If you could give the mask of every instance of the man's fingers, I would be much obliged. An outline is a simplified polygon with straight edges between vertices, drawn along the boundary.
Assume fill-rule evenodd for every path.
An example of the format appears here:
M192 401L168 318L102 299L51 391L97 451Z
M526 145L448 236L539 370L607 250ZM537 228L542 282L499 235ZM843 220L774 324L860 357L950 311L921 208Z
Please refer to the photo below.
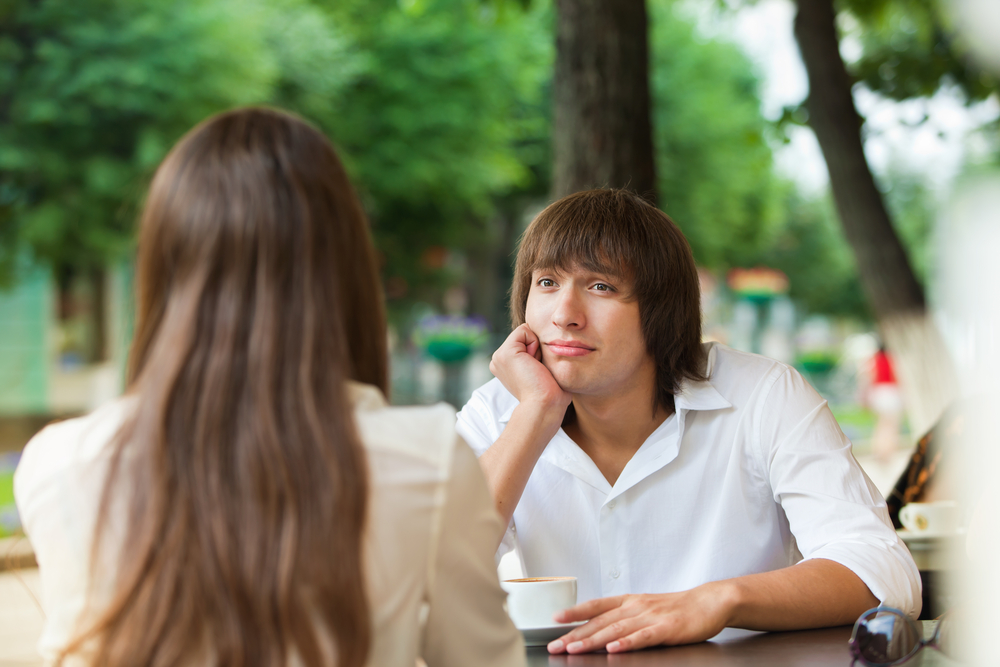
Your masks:
M607 643L604 647L610 653L617 653L638 650L662 643L662 641L654 626L647 626L642 627L626 636L618 638Z
M526 353L541 362L541 354L540 341L536 334L526 324L521 326L520 328L523 334L522 341L525 346Z
M595 599L556 614L554 620L560 623L566 623L587 620L586 624L572 630L558 639L548 644L549 653L562 653L566 651L568 646L588 641L588 639L608 626L619 621L624 614L621 605L626 596L616 596L617 597ZM574 652L590 650L585 648Z
M523 324L513 330L497 352L501 352L507 350L514 353L525 352L534 357L539 358L540 342L538 338L527 324Z
M615 642L622 638L642 633L648 629L649 618L640 617L627 617L608 622L603 628L586 637L565 642L566 651L572 654L589 652L604 649L610 644Z
M516 338L526 346L533 341L537 342L537 337L527 324L523 324L518 327L512 332L518 337Z
M540 340L527 324L525 324L518 328L523 330L526 352L539 361L541 361L541 356Z
M562 647L568 646L569 644L583 640L595 635L607 627L619 621L623 618L624 614L621 607L618 607L591 619L583 625L575 628L558 639L562 642Z
M557 613L554 617L554 620L559 623L567 623L588 620L620 606L625 596L613 596L615 597L600 598L594 599Z

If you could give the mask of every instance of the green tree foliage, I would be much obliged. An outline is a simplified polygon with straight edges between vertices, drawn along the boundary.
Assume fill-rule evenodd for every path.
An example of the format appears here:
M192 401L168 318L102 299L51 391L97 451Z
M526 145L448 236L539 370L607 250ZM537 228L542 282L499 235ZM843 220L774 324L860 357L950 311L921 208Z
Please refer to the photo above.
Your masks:
M138 175L147 173L162 157L167 146L194 121L219 108L265 97L274 68L228 25L235 18L242 30L255 28L220 4L53 0L9 4L0 45L2 68L0 102L0 174L6 225L17 225L18 236L41 258L59 266L87 266L102 263L121 252L130 235L132 219L123 213L123 202L135 201Z
M99 266L124 255L132 241L136 208L150 173L181 134L208 115L238 105L284 100L310 111L318 107L317 97L327 97L358 68L347 66L344 48L318 11L302 2L239 2L235 0L21 0L4 4L0 37L0 231L7 268L23 249L60 270Z
M853 255L842 235L832 202L828 199L806 199L787 185L783 192L781 208L786 217L783 226L773 241L751 258L750 264L767 266L781 270L790 278L790 296L796 304L806 312L871 320L871 315L861 288Z
M869 322L873 322L873 315L862 290L853 253L843 237L832 202L827 198L807 199L786 184L780 187L782 224L769 242L746 256L744 264L772 266L786 273L790 279L790 296L805 312L847 317ZM920 176L896 165L880 181L886 202L892 215L893 226L907 249L917 277L926 285L933 268L932 232L937 203L932 193Z
M901 101L934 95L943 88L958 92L970 104L1000 93L1000 81L995 74L981 67L972 56L952 23L947 3L933 0L845 0L841 10L848 19L843 23L862 46L861 56L849 66L852 74L868 88L888 98ZM886 204L892 216L893 226L907 250L914 272L925 286L933 267L931 236L938 203L920 177L897 163L879 180ZM996 139L999 119L995 119L980 129ZM994 149L995 159L1000 159L1000 153Z
M415 301L436 303L442 288L459 280L478 280L485 265L508 265L527 201L544 202L549 186L554 13L551 4L465 0L17 0L0 6L0 262L28 249L37 258L58 267L91 268L130 252L136 208L151 172L180 134L210 114L238 105L264 103L290 109L319 124L338 145L371 217L397 322ZM734 45L705 38L676 13L672 0L650 0L653 109L661 201L691 240L698 262L721 271L733 266L772 263L790 274L794 292L817 310L856 312L852 297L823 293L824 272L849 286L850 265L820 206L801 202L774 175L752 67Z
M947 12L947 3L934 0L846 0L841 7L860 22L856 33L863 47L861 58L851 66L852 73L869 88L890 98L900 100L933 95L942 86L957 86L969 101L981 100L996 92L1000 83L995 76L976 64L955 32Z
M893 226L907 250L910 261L917 278L926 288L932 278L934 261L933 232L936 217L940 208L938 201L922 176L907 169L901 165L892 165L885 176L879 180L886 204L892 216Z
M322 121L344 152L371 216L377 245L383 253L391 306L403 307L413 299L435 302L434 294L463 273L453 260L480 237L488 236L487 221L495 214L497 199L536 188L546 172L548 135L546 83L550 75L552 57L545 8L496 10L470 0L431 0L406 3L364 3L364 8L333 10L350 28L366 58L366 68Z
M233 106L262 103L290 109L319 124L340 147L372 217L377 242L385 257L385 273L406 297L428 299L461 272L442 265L441 258L458 257L494 213L495 200L538 189L547 176L548 109L546 88L552 60L546 7L489 9L476 0L326 2L299 0L20 0L0 6L0 237L8 268L24 249L60 270L97 266L121 256L131 248L136 208L152 170L179 135L208 115Z
M766 140L768 125L761 115L757 79L746 56L733 44L698 36L694 26L674 13L675 2L651 2L651 70L653 97L653 117L661 206L680 226L691 243L697 261L716 269L745 263L772 239L781 221L777 182L772 170L772 152Z

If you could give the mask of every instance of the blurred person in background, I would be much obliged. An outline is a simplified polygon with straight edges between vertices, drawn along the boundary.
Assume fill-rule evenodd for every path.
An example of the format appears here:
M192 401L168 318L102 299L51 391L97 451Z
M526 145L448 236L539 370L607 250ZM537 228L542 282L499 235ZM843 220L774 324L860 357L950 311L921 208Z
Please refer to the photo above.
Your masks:
M243 109L218 115L190 131L168 155L154 177L141 222L137 268L137 320L125 395L87 416L49 426L27 445L15 479L16 500L38 559L47 618L39 648L46 661L106 665L414 665L419 655L432 665L521 665L524 661L523 641L505 613L493 559L495 535L503 530L475 457L454 432L454 411L445 405L423 408L388 408L386 334L380 283L364 214L335 151L319 131L293 116L273 110Z
M868 391L867 400L869 407L877 414L872 436L872 452L882 464L888 463L899 448L900 432L903 416L903 400L895 375L892 361L884 345L882 344L872 358L870 372L871 381Z

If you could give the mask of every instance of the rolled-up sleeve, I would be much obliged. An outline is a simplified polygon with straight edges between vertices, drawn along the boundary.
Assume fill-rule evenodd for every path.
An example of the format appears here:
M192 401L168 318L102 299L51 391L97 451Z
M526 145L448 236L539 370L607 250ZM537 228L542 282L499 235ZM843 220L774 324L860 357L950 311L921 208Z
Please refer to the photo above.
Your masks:
M474 452L477 458L487 451L499 437L501 429L487 401L480 390L474 393L468 402L457 415L456 428L458 433ZM501 557L510 552L515 551L517 546L516 531L513 519L510 520L495 556L495 563L499 565Z
M757 407L755 419L758 425L758 447L766 468L774 498L784 511L797 547L804 559L827 559L845 565L862 580L881 604L893 606L916 618L921 610L921 586L918 570L907 548L892 528L885 501L854 458L850 442L841 430L825 401L794 369L785 368L769 380L773 383Z
M494 419L491 419L490 410L480 392L476 392L457 414L456 429L458 433L478 457L491 447L499 436L499 429Z

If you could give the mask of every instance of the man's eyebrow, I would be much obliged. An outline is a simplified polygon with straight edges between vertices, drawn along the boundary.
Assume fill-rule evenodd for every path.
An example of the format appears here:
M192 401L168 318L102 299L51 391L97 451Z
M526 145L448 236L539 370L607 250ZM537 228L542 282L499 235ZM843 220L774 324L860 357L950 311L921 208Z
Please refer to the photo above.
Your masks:
M531 271L533 273L556 273L563 274L573 272L583 272L610 277L621 278L625 277L625 273L620 269L611 265L601 265L588 262L586 263L573 263L565 265L539 265L534 267Z
M585 271L594 275L604 277L618 281L626 279L626 275L622 271L610 266L597 266L592 265L580 267Z

